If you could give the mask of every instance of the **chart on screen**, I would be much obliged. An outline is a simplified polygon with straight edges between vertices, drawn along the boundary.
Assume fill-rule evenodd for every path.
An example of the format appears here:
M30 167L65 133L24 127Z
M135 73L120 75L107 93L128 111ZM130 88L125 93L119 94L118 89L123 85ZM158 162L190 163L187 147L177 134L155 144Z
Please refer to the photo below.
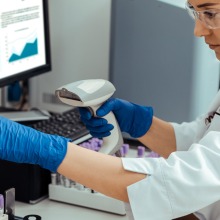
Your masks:
M0 69L1 79L8 76L15 72L21 72L27 70L31 67L42 65L45 63L45 45L44 36L43 15L43 2L34 0L30 1L30 0L25 1L19 0L19 5L17 0L8 0L0 10L0 31L1 35L0 42Z
M17 32L16 35L11 35L5 36L5 40L7 48L6 50L7 54L6 54L8 62L11 63L18 61L21 61L22 59L26 59L36 55L38 55L38 42L37 31L35 30L29 34L30 30L29 29L25 29Z

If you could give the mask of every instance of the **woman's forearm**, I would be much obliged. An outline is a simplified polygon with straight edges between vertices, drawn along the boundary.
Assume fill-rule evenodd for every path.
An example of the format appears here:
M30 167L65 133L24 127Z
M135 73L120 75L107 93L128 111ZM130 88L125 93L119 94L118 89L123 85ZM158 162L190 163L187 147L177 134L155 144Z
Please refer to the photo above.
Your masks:
M131 172L124 170L121 159L113 156L106 155L89 150L83 148L69 142L66 156L61 164L58 169L59 173L87 187L111 197L118 199L122 201L128 202L127 186L146 178L146 175L138 173Z
M58 169L58 172L66 177L86 186L87 187L111 197L118 199L122 201L128 202L127 187L132 184L146 178L145 174L131 172L124 170L121 159L113 156L103 154L93 151L85 149L76 145L72 143L68 143L67 153L64 159ZM166 122L154 117L152 125L150 129L143 137L139 138L139 141L164 157L168 157L172 152L176 150L175 136L174 131L172 125Z
M156 152L160 155L166 158L173 152L176 151L176 143L174 130L171 124L155 117L154 116L152 124L150 128L146 134L140 138L138 140L146 146L148 147L155 152Z

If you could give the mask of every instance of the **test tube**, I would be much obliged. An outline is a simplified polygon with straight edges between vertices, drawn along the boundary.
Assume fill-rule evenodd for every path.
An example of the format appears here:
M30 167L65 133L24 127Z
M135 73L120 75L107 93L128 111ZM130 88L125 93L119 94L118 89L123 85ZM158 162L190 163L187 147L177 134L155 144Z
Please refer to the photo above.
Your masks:
M53 185L57 185L57 174L55 173L51 173L51 184Z
M71 180L70 182L70 186L71 188L75 188L76 182Z
M124 150L124 155L125 157L128 153L130 148L129 144L123 144L123 146L122 146Z
M139 158L143 158L145 153L145 147L143 146L138 146L137 153L137 157Z
M160 155L153 151L151 151L148 155L147 157L156 158L160 157Z
M121 157L125 157L125 152L123 147L121 147L120 150Z
M64 176L63 175L59 175L59 184L62 186L64 186Z
M79 183L76 183L75 188L79 190L79 191L83 191L85 188L83 187L85 186Z
M64 187L69 188L71 187L71 183L69 179L65 177L64 178Z
M0 195L0 218L3 216L4 212L4 197L1 193Z

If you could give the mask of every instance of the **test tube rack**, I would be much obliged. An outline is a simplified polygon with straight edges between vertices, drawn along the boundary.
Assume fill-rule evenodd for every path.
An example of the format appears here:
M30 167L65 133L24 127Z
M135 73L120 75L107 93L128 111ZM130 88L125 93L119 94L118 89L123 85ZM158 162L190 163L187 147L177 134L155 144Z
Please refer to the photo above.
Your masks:
M49 184L49 199L57 201L85 207L89 208L103 211L120 215L126 215L125 204L121 201L108 197L100 193L94 192L93 194L90 189L79 190L75 188L67 188L63 186L59 185L57 185Z

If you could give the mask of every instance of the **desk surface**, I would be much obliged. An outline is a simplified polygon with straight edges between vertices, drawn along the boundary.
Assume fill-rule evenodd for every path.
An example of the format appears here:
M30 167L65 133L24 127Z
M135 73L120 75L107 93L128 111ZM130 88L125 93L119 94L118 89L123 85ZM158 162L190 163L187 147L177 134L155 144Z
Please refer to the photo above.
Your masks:
M48 199L46 199L34 205L20 202L16 202L15 208L15 212L16 216L22 217L26 215L32 214L36 214L41 216L43 220L96 220L128 220L132 219L130 212L131 211L128 211L126 216L122 216L104 212L86 208L81 207L63 203L52 201Z

